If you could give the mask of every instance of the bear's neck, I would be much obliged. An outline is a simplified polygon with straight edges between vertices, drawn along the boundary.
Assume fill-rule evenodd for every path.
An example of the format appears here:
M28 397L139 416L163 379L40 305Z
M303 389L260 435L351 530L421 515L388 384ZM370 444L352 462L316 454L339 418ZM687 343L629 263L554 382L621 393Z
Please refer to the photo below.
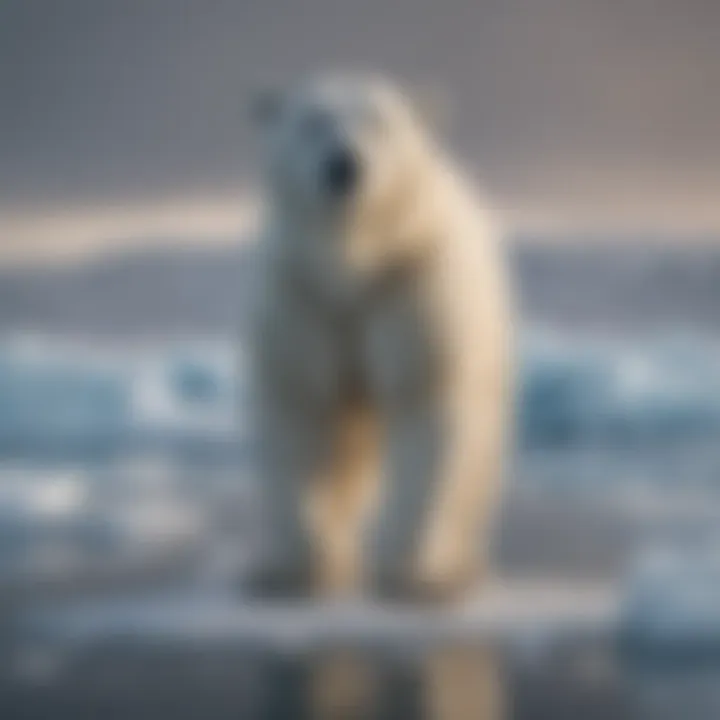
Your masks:
M434 229L442 226L437 189L426 181L421 183L417 177L408 177L407 181L398 185L398 190L393 194L333 215L308 212L279 201L271 203L270 216L276 226L271 234L278 242L277 252L288 255L287 259L297 263L307 262L317 267L332 267L337 275L364 278L381 272L388 263L397 266L405 261L414 263L432 251L439 234Z
M408 282L411 277L422 272L434 246L427 223L408 211L406 215L373 215L364 222L344 223L312 223L303 222L289 214L271 214L277 224L269 238L274 240L273 251L283 272L305 302L320 299L319 306L331 306L344 313L357 305L374 305L388 295L396 285Z

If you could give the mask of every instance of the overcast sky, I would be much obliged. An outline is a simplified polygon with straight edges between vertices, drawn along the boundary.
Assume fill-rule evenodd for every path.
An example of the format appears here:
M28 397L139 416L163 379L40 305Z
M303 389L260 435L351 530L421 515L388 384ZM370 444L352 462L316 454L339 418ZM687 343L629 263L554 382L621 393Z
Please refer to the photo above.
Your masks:
M245 124L244 105L249 91L264 81L300 70L335 66L380 69L422 85L440 85L452 99L451 141L494 192L518 226L638 227L689 231L720 228L720 1L708 0L248 0L4 0L0 4L0 212L4 217L3 244L31 243L49 228L40 225L60 213L65 233L52 233L56 243L73 241L73 228L84 227L86 234L113 234L112 219L148 218L160 207L167 226L155 223L163 231L206 223L209 232L224 231L236 220L235 200L249 175L252 138Z

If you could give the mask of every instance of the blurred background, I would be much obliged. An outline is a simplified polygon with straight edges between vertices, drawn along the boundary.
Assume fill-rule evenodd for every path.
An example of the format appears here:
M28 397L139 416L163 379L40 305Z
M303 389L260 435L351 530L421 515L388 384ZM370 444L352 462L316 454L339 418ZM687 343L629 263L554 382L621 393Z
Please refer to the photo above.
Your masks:
M510 228L507 243L522 310L518 437L497 534L497 570L504 579L546 589L570 588L589 596L620 604L641 658L630 661L605 643L559 657L540 643L525 643L502 659L511 718L718 718L720 677L713 671L720 649L720 138L720 95L712 90L720 65L720 5L710 0L445 0L309 0L293 3L280 0L4 0L0 5L0 647L0 711L1 717L121 717L235 717L250 691L207 644L184 665L175 655L151 662L143 640L106 649L118 622L152 625L152 612L192 596L192 617L217 608L196 598L215 598L236 581L252 551L253 502L243 411L243 313L254 212L253 140L244 115L251 91L302 71L331 67L385 71L414 87L440 89L447 99L450 146L484 182ZM64 630L61 650L37 650L35 614L76 609L94 621L87 646L58 614L49 625Z

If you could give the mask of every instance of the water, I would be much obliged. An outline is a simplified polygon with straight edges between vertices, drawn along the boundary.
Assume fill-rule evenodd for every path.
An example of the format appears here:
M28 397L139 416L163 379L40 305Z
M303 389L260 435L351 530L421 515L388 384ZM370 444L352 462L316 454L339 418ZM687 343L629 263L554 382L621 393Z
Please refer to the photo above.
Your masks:
M0 633L22 642L0 658L0 717L239 717L251 717L263 687L291 689L297 678L292 670L252 648L214 641L191 645L180 631L177 643L159 645L112 636L112 624L103 622L105 604L129 595L145 615L161 593L168 604L203 593L234 592L252 548L254 505L244 421L241 347L221 340L117 347L28 337L7 339L0 347ZM523 337L517 446L497 538L497 557L502 575L558 583L559 579L625 588L629 577L645 583L640 557L649 551L711 541L720 526L720 445L720 344L710 337L671 335L642 339L587 339L535 329ZM498 699L495 718L532 718L714 718L720 716L714 658L654 647L643 655L618 654L613 636L556 648L532 640L485 655ZM75 605L80 599L96 609L101 641L70 657L36 649L20 631L18 620L27 610ZM661 616L661 629L702 616L675 587L700 587L713 576L691 553L682 556L683 573L651 576L654 606L639 605L638 621ZM194 605L199 616L217 617L217 607ZM417 687L419 681L402 671L401 687ZM304 658L303 668L315 666L317 658Z

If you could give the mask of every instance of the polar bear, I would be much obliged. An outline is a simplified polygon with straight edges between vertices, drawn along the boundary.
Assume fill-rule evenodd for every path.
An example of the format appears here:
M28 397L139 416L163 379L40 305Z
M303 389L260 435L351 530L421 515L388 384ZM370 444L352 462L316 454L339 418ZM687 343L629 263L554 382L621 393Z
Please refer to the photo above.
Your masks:
M511 306L497 222L478 194L437 141L417 105L385 78L358 76L315 77L279 94L266 94L256 102L253 115L260 125L267 211L257 253L250 327L251 411L256 434L258 484L262 494L262 550L249 586L262 596L343 595L365 592L377 598L452 601L461 597L484 575L490 528L497 505L507 436L512 383Z

